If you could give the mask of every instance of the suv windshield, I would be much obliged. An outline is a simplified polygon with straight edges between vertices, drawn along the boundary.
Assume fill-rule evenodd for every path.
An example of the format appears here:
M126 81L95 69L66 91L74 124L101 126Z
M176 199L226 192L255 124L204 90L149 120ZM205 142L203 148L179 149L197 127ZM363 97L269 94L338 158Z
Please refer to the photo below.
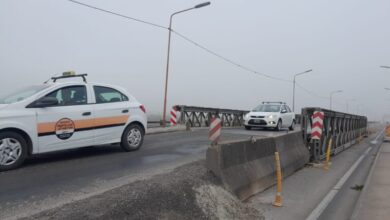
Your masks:
M263 105L260 105L253 109L253 112L280 112L281 105L267 105L261 104Z
M34 86L29 86L21 89L17 91L10 94L4 96L0 96L0 104L10 104L18 102L30 97L35 94L49 87L49 85L38 85Z

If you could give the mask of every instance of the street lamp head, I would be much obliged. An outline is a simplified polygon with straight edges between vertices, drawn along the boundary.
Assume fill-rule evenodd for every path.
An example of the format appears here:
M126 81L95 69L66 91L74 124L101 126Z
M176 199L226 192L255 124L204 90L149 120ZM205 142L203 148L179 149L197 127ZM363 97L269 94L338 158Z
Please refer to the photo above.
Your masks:
M380 66L380 68L385 68L390 69L390 66Z
M303 72L295 74L293 78L293 103L292 101L293 105L293 113L295 109L295 91L296 77L300 75L308 73L312 71L312 69L308 69L310 70L307 70Z
M336 91L332 91L330 94L330 110L332 110L332 98L333 94L338 93L344 92L341 90L334 90Z
M330 94L331 96L336 93L340 93L344 91L341 90L334 90L336 91L332 91Z
M386 90L390 90L390 88L383 88Z
M294 77L304 74L308 73L314 70L310 69L308 70L306 70L306 71L295 74Z
M199 4L193 7L196 9L207 6L211 4L210 2L206 2Z

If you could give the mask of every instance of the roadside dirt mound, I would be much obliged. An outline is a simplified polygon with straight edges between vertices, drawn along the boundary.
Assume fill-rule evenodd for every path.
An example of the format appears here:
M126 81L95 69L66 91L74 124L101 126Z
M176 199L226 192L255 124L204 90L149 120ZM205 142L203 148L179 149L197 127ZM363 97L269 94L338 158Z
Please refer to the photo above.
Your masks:
M219 181L210 173L205 169L204 160L178 167L172 173L157 175L147 180L137 181L129 184L86 199L67 204L61 207L39 213L26 219L29 219L97 219L168 219L166 220L185 219L264 219L261 213L241 202L224 189Z

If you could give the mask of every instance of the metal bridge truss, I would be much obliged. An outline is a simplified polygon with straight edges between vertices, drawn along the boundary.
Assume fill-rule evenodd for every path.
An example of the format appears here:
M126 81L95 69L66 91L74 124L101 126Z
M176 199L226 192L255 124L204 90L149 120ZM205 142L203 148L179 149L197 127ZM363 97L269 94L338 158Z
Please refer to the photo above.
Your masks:
M209 127L211 116L215 116L221 119L222 123L222 126L227 127L243 126L244 122L243 116L249 112L249 111L234 110L228 109L207 108L190 106L178 105L180 106L175 106L176 110L180 113L180 117L178 123L182 124L186 124L187 126L194 127Z
M326 150L331 138L332 140L331 153L336 154L346 149L354 144L364 136L367 135L367 118L363 116L354 115L318 108L304 108L302 111L302 125L301 125L304 141L310 151L312 158L312 160L317 161L324 159L326 156ZM312 116L314 111L320 111L324 112L323 129L320 140L311 139L311 134Z

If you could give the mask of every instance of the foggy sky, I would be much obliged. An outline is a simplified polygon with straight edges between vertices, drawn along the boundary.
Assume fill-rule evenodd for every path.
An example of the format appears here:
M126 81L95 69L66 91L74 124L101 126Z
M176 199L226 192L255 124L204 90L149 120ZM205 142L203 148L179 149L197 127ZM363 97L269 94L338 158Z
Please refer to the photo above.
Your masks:
M313 68L311 73L297 77L297 82L308 90L317 93L318 97L297 87L296 94L296 110L306 106L329 108L329 92L340 89L345 92L334 95L333 109L346 112L346 100L350 100L349 108L351 112L368 115L370 120L380 120L384 114L390 114L390 92L383 87L390 87L390 69L380 69L381 64L390 66L390 0L276 0L272 1L250 0L215 0L207 7L180 14L174 18L173 29L227 58L260 72L291 80L294 74ZM89 74L88 80L119 85L124 87L146 106L149 114L158 114L162 111L168 31L107 14L77 5L65 0L0 0L0 94L31 84L39 84L54 75L69 70ZM291 107L292 99L292 84L268 79L243 70L224 61L173 35L172 42L169 88L169 106L180 104L209 107L216 107L247 110L254 107L261 101L286 101ZM79 0L85 3L162 25L168 26L170 13L191 7L204 1L180 0L151 1L109 0Z

